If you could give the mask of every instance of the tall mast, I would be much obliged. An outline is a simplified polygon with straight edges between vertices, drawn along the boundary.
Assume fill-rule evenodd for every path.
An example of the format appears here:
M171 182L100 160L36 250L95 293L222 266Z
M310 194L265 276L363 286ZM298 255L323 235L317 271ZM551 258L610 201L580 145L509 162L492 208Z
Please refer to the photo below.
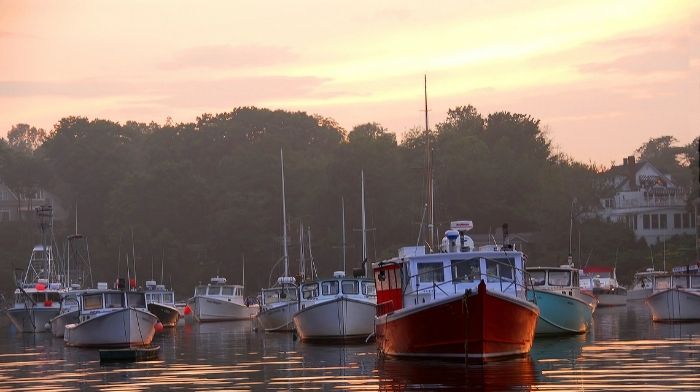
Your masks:
M300 275L303 281L305 280L305 276L306 264L304 249L304 229L303 222L300 222L299 231L299 245L300 249L299 268Z
M343 261L343 271L346 271L346 237L345 220L344 201L344 197L341 197L342 222L342 239Z
M285 190L284 177L284 169L283 152L281 148L280 151L281 164L282 192L283 218L283 231L284 265L284 277L289 276L288 265L288 254L287 235L286 212Z
M424 93L425 115L425 125L426 147L426 198L428 218L429 239L429 246L431 250L434 248L434 217L433 194L432 152L428 118L427 89L427 75L424 75Z
M364 180L364 171L361 171L361 179L362 205L361 203L362 209L362 261L364 265L364 272L367 277L367 267L366 263L367 259L367 240L366 236L367 228L366 230L365 203Z

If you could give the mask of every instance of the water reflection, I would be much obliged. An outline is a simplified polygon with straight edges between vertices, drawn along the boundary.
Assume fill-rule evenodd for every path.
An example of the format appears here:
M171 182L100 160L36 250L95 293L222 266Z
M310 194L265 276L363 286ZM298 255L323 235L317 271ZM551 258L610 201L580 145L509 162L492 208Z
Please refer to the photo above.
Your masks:
M377 390L388 391L458 389L494 391L515 390L569 391L574 390L700 390L700 323L670 324L653 323L644 304L636 304L625 307L597 309L593 329L587 334L568 337L537 338L530 356L520 359L468 366L462 363L427 360L403 360L379 357L373 344L340 346L306 344L295 340L291 334L268 334L254 331L250 322L184 323L157 335L153 343L162 346L159 360L149 362L100 364L96 350L67 347L49 334L15 334L12 328L0 329L0 391L36 389L46 391L97 389L102 390L292 390Z

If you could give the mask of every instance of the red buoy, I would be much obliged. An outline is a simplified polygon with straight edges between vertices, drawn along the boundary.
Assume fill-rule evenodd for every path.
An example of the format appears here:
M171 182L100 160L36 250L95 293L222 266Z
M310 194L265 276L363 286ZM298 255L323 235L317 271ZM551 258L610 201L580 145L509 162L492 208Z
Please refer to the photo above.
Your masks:
M190 315L191 313L191 309L187 304L184 309L184 314L186 315Z
M51 307L52 305L52 300L47 300L44 302L44 306L47 307Z
M46 286L42 283L38 283L35 285L35 289L38 291L42 291L45 290Z
M155 332L158 333L162 332L164 328L162 323L159 320L155 325Z

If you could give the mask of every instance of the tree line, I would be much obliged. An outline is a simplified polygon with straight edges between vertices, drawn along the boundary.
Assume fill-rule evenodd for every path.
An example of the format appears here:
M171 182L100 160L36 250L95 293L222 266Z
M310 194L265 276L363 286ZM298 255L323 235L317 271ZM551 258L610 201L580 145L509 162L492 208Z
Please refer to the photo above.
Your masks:
M0 143L0 179L16 194L23 195L17 207L31 207L32 197L40 188L53 192L70 217L55 223L54 231L59 240L74 231L76 210L79 231L88 237L95 280L111 282L126 269L126 253L134 254L139 280L158 278L163 263L165 284L174 286L180 296L188 296L193 286L218 274L240 284L244 260L248 296L281 272L270 270L282 255L282 209L279 152L284 151L291 270L297 270L299 227L310 227L312 254L321 276L342 268L342 230L341 199L345 206L348 268L361 266L360 172L364 171L370 263L396 254L398 247L416 244L425 202L426 141L432 146L436 226L442 234L451 220L472 219L477 233L490 233L507 221L512 232L532 232L531 240L523 245L532 266L563 264L569 251L569 225L573 216L579 263L616 265L625 278L647 266L654 252L622 225L590 219L603 197L611 196L612 189L601 174L604 168L576 161L556 150L538 120L526 114L499 112L483 115L472 106L454 107L433 130L413 129L399 142L395 134L377 123L360 124L348 132L331 118L299 112L240 107L224 113L200 115L195 122L157 124L68 117L61 119L49 132L24 124L15 125ZM648 141L635 152L694 189L697 198L697 142L679 148L672 136L664 136ZM21 221L0 223L0 267L9 277L12 267L25 267L32 246L40 239L35 219L28 213ZM680 265L695 257L694 251L684 251L694 239L682 238L669 242L668 254ZM0 279L2 292L9 293L13 288L12 279Z

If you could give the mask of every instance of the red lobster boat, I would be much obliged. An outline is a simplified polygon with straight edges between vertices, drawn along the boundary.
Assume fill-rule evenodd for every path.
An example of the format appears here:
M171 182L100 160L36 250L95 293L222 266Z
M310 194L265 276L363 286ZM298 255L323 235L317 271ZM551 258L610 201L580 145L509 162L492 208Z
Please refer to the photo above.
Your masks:
M527 354L532 346L539 308L527 299L527 282L522 253L509 246L489 245L474 251L474 242L464 233L472 227L471 221L452 222L453 229L447 231L441 246L441 253L425 254L424 247L406 247L399 250L399 257L373 264L377 293L376 340L381 352L393 356L459 358L481 362L496 359Z

